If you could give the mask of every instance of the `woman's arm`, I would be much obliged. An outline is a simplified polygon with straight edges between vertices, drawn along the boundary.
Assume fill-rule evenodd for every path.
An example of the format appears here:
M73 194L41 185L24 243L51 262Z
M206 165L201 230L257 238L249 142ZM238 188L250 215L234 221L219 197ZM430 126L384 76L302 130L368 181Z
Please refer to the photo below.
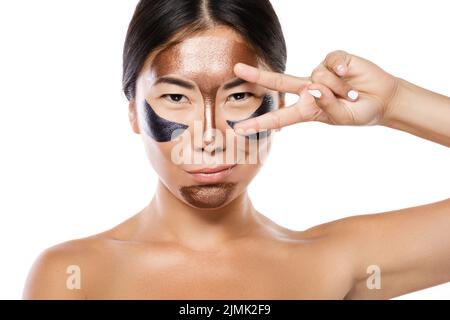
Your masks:
M347 232L353 235L349 237L354 253L354 285L352 289L347 295L347 299L387 299L440 284L450 281L450 198L435 203L382 213L358 216L341 220L343 224L347 224L345 228L339 228L340 232ZM371 277L376 276L373 272L378 266L380 273L380 288L374 288Z
M403 79L398 79L398 88L395 96L385 114L383 119L382 124L389 127L411 133L415 135L450 147L450 98L430 91L413 84Z
M337 51L328 55L324 61L314 70L310 78L303 78L260 70L243 65L235 66L236 76L279 92L300 93L300 101L289 107L280 109L249 120L243 121L235 126L236 131L250 129L256 130L277 128L305 121L318 121L335 125L383 125L402 130L450 147L450 99L414 85L404 80L391 75L369 61L342 51ZM352 251L354 285L346 298L389 298L450 281L450 198L440 202L383 213L351 217L327 224L327 229L347 238L345 247ZM380 272L380 289L370 285L370 276L376 276L377 267ZM310 94L309 89L316 90L314 97Z

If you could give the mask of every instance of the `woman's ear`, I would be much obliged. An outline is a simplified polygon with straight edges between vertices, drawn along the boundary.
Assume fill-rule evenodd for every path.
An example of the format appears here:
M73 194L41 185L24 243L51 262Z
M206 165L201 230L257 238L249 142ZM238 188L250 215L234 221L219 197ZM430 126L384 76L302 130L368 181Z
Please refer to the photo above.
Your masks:
M128 106L129 112L128 111L129 119L133 132L137 134L140 134L140 131L138 123L138 119L137 115L135 99L131 99L129 102L129 108Z

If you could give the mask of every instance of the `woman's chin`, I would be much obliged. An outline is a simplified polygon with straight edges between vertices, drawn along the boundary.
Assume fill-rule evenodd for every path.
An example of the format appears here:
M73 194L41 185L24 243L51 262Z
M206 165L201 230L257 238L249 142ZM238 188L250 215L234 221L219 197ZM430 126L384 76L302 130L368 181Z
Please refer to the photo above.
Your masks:
M221 207L230 202L235 190L237 183L231 182L222 182L224 183L206 184L184 186L179 189L181 195L185 202L192 206L196 208L209 209L217 209Z

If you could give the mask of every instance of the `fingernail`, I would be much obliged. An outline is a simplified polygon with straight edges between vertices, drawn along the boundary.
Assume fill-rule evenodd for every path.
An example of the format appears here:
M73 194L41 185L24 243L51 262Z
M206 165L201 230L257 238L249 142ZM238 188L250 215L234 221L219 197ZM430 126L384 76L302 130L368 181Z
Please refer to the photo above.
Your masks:
M344 75L345 73L345 69L344 65L338 65L336 68L336 72L340 75Z
M256 133L255 132L255 130L248 128L235 128L234 130L236 135L241 136L246 136L252 134Z
M317 98L321 98L322 96L322 94L320 90L316 89L309 89L308 92L313 96Z
M347 95L350 99L355 100L358 98L359 94L358 92L354 90L350 90Z
M248 128L244 125L238 124L240 125L235 125L233 128L236 133L241 134Z
M239 135L243 135L243 129L234 127L233 129L235 133L235 134Z

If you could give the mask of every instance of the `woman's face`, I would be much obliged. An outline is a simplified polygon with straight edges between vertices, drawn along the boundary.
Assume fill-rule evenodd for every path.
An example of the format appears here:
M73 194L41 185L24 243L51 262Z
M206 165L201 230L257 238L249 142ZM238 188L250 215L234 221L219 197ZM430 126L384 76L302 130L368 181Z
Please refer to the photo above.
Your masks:
M226 205L242 193L259 170L270 148L273 132L264 132L248 136L238 135L232 130L233 124L238 121L265 113L280 107L281 103L278 93L257 85L241 81L234 75L233 68L236 63L241 62L261 68L256 54L237 33L227 27L219 27L190 37L150 56L147 60L138 78L136 88L136 98L130 102L130 119L135 133L141 133L147 154L151 163L164 184L177 198L191 206L199 208L218 208ZM205 168L220 172L214 173L191 173Z

